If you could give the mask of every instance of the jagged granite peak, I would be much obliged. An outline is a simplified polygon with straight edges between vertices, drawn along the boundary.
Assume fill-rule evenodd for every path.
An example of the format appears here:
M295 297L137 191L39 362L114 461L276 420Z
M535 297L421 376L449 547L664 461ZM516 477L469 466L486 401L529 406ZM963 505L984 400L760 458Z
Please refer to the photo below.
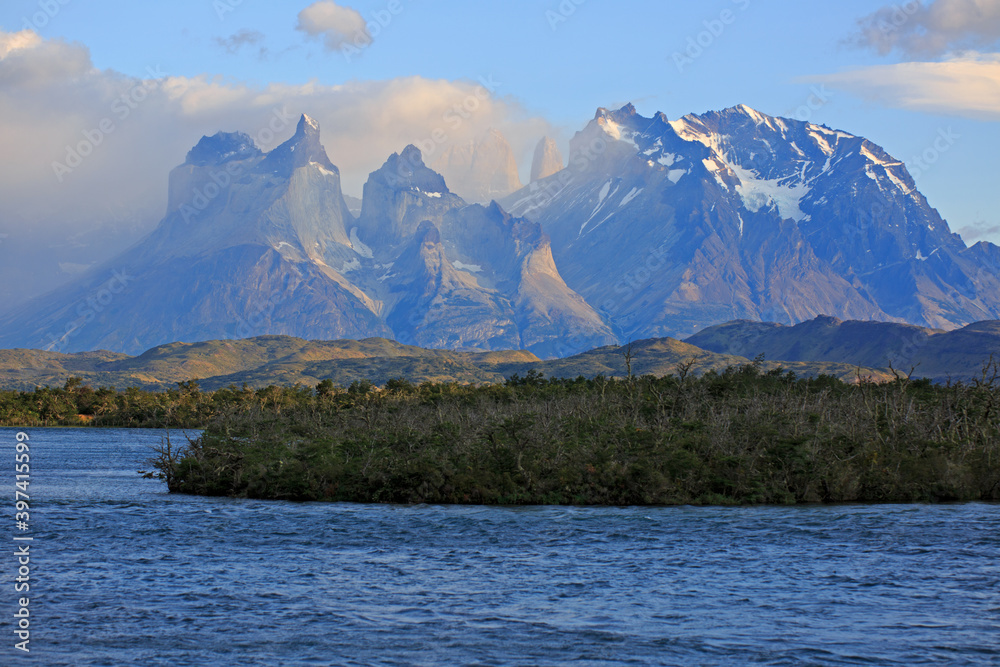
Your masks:
M320 140L321 130L318 122L304 113L298 122L295 133L291 138L270 152L260 166L261 171L272 173L285 177L289 177L294 170L314 163L329 171L339 175L339 170L330 160Z
M564 168L564 164L562 155L555 141L548 137L543 137L537 145L534 153L531 172L531 182L535 182L559 172Z
M445 213L454 208L464 207L466 203L462 199L450 192L442 176L425 165L420 150L411 144L400 153L393 153L379 169L371 173L363 189L362 207L358 221L358 233L361 240L370 246L377 249L377 253L385 259L397 252L401 245L409 241L424 220L439 221Z
M484 203L501 198L521 188L517 164L512 148L502 133L491 128L484 136L467 142L450 146L432 163L433 168L442 174L454 192L469 202Z
M263 154L250 136L241 132L219 132L211 136L203 136L199 142L187 154L185 164L197 166L215 166L224 164L231 161L252 158Z
M622 107L616 110L612 110L604 107L599 107L595 113L594 120L598 120L602 118L610 118L616 121L620 122L625 119L638 116L637 108L631 103L627 103Z
M393 153L386 161L380 169L370 175L369 181L376 183L394 190L411 190L432 195L450 193L443 176L425 165L421 151L415 146L411 144L405 147L401 153Z

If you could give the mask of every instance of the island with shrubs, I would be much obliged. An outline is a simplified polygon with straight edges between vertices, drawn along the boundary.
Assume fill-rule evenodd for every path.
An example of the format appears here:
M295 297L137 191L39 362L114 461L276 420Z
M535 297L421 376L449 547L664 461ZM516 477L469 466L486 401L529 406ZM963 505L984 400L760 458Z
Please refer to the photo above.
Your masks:
M980 378L967 383L939 384L898 374L891 382L845 381L827 376L801 378L779 369L764 372L756 362L694 376L688 363L669 376L546 378L533 371L498 384L414 383L393 379L380 388L359 381L344 389L324 381L314 390L273 388L253 400L228 402L199 436L184 443L163 441L146 475L164 478L171 492L244 498L371 503L633 505L1000 501L1000 385L996 363L987 364Z

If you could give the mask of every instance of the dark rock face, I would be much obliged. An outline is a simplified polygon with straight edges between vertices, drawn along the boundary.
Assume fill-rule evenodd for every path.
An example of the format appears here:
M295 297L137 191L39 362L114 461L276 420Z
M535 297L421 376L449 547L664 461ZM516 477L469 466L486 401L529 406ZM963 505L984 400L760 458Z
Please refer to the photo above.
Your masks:
M1000 316L1000 283L997 279L995 245L967 248L917 190L904 165L864 138L812 124L767 116L745 106L670 121L662 114L645 119L630 105L618 111L599 110L594 120L572 139L569 167L502 200L511 212L539 222L552 239L554 256L568 285L611 319L621 337L685 336L712 324L733 319L770 320L792 325L828 313L847 319L901 321L947 329Z
M442 177L424 166L419 151L411 145L372 174L364 190L364 203L357 230L359 240L372 251L373 272L359 283L369 293L380 293L388 323L401 341L429 347L483 347L487 349L526 348L542 356L556 355L564 349L578 351L615 341L612 331L584 300L566 287L552 259L548 240L537 224L510 216L498 205L470 205L447 189ZM567 341L570 330L576 338Z

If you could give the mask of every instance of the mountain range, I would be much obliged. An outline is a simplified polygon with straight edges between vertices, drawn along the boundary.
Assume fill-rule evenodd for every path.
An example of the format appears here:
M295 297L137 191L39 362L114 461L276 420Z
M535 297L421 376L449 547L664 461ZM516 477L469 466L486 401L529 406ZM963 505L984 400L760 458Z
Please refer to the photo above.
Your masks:
M260 334L299 335L322 339L385 337L409 344L456 349L526 349L548 357L568 331L579 339L578 351L616 341L610 329L592 307L566 286L553 262L549 240L536 222L511 216L497 205L471 205L450 191L441 176L424 165L420 152L413 145L392 156L368 178L359 217L353 216L342 194L339 172L321 145L319 124L303 114L292 139L264 155L245 134L224 132L202 139L170 176L168 214L151 236L105 266L19 310L0 327L0 346L42 348L63 352L105 349L133 354L169 342L251 337Z
M1000 317L1000 248L984 242L968 248L924 198L904 164L864 138L816 124L768 116L743 105L671 121L661 113L646 119L629 104L616 111L602 109L571 141L568 166L551 140L542 139L535 152L531 184L521 187L510 146L498 132L443 153L430 169L417 148L408 145L369 176L360 203L343 196L339 171L321 144L319 123L303 114L291 139L266 154L245 134L223 132L202 139L170 176L167 214L150 237L74 282L17 309L0 324L0 348L41 348L60 353L102 349L133 355L163 344L276 335L325 340L387 338L405 345L473 352L524 349L541 358L563 357L632 340L688 336L719 323L742 319L790 326L823 316L951 330Z

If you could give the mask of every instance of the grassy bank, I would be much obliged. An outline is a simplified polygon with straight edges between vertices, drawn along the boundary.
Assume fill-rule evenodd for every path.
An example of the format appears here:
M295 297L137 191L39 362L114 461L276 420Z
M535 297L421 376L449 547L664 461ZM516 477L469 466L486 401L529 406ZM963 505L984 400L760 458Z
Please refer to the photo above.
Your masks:
M965 385L935 386L925 381L850 385L829 377L806 380L748 365L694 378L683 372L666 378L547 380L533 374L501 385L477 387L392 381L380 392L357 382L348 391L325 385L281 405L231 404L213 418L203 436L180 452L165 446L154 464L173 492L273 499L416 503L537 504L698 504L1000 500L1000 389L991 378Z

